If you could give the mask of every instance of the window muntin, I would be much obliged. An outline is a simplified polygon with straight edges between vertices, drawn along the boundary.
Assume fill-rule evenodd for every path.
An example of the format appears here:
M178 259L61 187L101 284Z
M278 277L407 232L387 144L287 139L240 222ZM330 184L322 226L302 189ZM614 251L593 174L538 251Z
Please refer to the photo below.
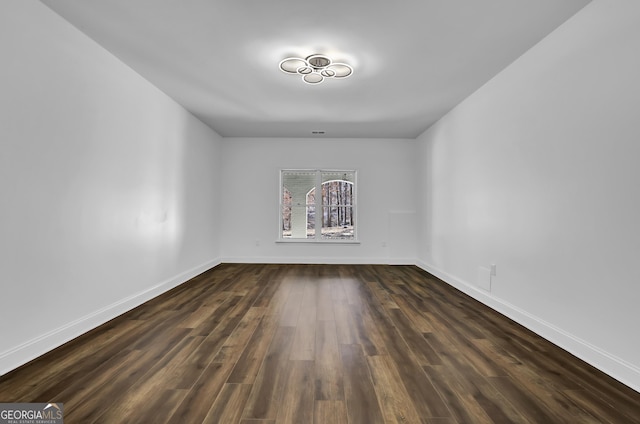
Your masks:
M352 170L281 170L280 230L279 240L338 241L356 241L356 172ZM316 196L317 192L321 192L321 196Z

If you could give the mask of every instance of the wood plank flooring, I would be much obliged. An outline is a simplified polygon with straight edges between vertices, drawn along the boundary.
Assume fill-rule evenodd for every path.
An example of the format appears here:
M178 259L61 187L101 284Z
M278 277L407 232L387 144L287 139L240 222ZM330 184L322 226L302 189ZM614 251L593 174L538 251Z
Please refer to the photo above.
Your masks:
M632 390L428 274L413 266L223 264L0 378L0 402L64 402L65 423L231 423L254 424L295 423L365 424L388 423L640 423L640 394Z

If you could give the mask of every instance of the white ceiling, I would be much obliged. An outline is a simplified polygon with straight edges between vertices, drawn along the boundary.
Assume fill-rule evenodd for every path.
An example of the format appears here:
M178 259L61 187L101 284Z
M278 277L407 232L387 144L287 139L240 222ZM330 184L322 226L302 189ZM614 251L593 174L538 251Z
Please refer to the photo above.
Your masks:
M311 137L311 131L326 131L322 137L372 138L414 138L590 1L584 0L314 0L40 0L77 27L225 137ZM285 74L278 69L279 61L288 56L304 57L319 52L354 66L353 76L342 80L328 80L318 85L306 85L297 76Z

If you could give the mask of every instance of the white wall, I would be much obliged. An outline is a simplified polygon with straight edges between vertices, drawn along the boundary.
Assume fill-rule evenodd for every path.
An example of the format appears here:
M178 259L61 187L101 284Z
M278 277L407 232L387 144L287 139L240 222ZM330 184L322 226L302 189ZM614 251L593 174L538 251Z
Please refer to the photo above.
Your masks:
M36 0L5 0L0 3L0 195L0 375L38 355L216 264L219 253L217 204L220 137L153 86Z
M636 124L639 99L640 4L632 0L596 0L416 140L222 139L119 61L35 0L0 1L0 194L0 374L40 354L212 266L221 260L251 262L414 263L418 239L418 264L524 324L633 387L640 390L640 341L637 334L640 269L639 182L640 132ZM360 245L276 244L280 168L353 168L358 170ZM480 268L498 265L489 292L479 288ZM416 222L422 230L416 239Z
M421 266L533 329L629 385L640 391L640 338L638 334L640 287L640 132L638 121L640 106L640 3L635 0L595 0L419 137L421 156L425 164L421 179L423 198L419 220L423 227L418 254ZM477 287L487 275L478 268L488 268L492 263L497 265L489 293Z
M415 248L416 232L406 232L407 228L414 229L415 212L418 204L416 200L416 183L415 140L372 139L368 140L327 139L225 138L223 144L224 163L222 168L225 181L222 197L224 204L221 217L223 223L221 253L223 261L238 262L371 263L415 263ZM277 243L279 218L279 169L354 169L358 171L357 191L358 199L358 245ZM390 220L390 213L401 212L402 221Z

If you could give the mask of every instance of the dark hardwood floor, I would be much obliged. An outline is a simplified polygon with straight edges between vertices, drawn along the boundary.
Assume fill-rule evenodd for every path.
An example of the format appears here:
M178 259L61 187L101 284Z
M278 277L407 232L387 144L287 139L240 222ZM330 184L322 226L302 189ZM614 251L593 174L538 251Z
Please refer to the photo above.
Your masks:
M640 423L640 394L632 390L419 269L411 266L283 265L223 264L0 378L0 402L64 402L65 423L232 423L255 424L280 423L431 423Z

